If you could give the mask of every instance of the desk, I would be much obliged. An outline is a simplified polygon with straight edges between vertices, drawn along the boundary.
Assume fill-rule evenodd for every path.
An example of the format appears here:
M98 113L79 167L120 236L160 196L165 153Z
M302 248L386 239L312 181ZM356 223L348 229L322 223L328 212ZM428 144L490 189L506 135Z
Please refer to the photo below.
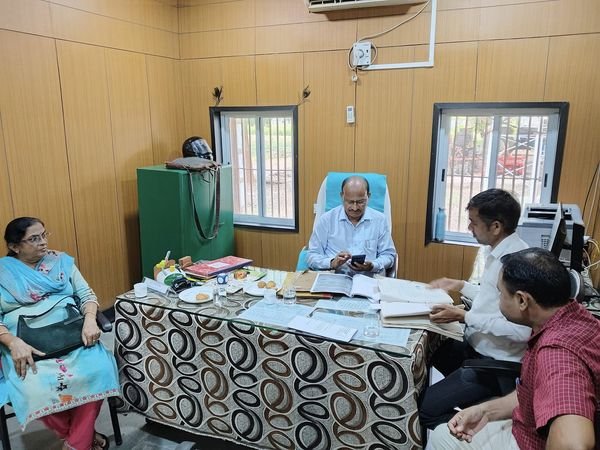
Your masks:
M426 361L438 341L425 331L413 330L408 341L408 354L399 347L381 345L355 340L345 344L331 341L291 330L241 322L235 318L259 299L243 295L230 296L221 307L211 303L192 305L181 302L175 297L151 293L141 300L128 293L116 297L116 335L115 350L124 400L127 407L155 421L194 433L233 441L254 448L297 449L412 449L421 447L421 432L415 400L426 381Z

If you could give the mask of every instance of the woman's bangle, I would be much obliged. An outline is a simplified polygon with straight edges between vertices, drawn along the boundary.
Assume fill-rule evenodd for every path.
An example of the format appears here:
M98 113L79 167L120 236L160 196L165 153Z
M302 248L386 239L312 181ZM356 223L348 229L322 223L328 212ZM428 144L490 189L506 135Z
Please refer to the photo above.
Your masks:
M0 332L0 336L7 335L5 334L9 334L11 333L7 330L5 331Z

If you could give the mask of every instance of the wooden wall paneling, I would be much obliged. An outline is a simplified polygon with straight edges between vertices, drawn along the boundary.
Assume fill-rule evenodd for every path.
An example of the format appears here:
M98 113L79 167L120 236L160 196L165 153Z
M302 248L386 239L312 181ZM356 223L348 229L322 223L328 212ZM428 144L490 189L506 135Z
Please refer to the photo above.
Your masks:
M1 104L0 105L0 230L4 230L5 225L11 220L15 218L10 187L10 179L9 181L10 174L8 170L7 157L5 149L2 123ZM4 247L2 247L2 252L4 251Z
M51 37L52 31L50 16L50 8L48 2L37 0L0 0L0 29L10 30Z
M405 45L426 44L429 42L430 18L430 6L428 5L424 11L413 19L408 21L394 30L371 40L378 46L392 46ZM358 27L357 38L365 38L363 37L374 35L389 29L413 16L417 11L423 7L423 4L417 4L405 9L405 14L389 16L382 16L358 20Z
M255 106L257 99L256 79L255 56L244 57L222 58L223 82L223 100L220 106Z
M474 101L476 80L477 54L477 43L457 43L453 44L441 44L436 46L436 66L429 69L414 69L414 86L409 165L408 174L408 194L406 200L406 220L405 253L401 262L405 261L403 274L404 278L426 281L442 276L458 278L469 277L462 272L463 266L470 267L472 261L464 263L463 246L436 244L424 245L431 147L433 104L437 102L463 102Z
M255 0L256 8L256 27L274 25L300 23L320 21L328 21L326 14L317 14L309 12L304 2L293 0Z
M600 141L600 130L597 125L600 121L600 80L598 74L600 70L600 61L595 55L600 55L600 34L576 36L551 37L546 83L545 100L570 101L570 106L565 151L563 159L559 192L559 201L567 203L575 203L583 208L588 188L591 182L596 165L600 162L600 151L598 145ZM599 234L595 238L600 239Z
M192 136L197 135L205 137L208 141L211 134L209 112L209 107L215 104L212 95L213 89L219 86L223 86L223 81L222 64L220 59L210 59L208 60L182 61L180 64L182 81L184 114L185 124L185 132L186 136ZM228 95L226 91L224 96Z
M306 28L305 24L288 24L284 25L256 27L256 54L302 52L305 47L305 34Z
M312 206L315 202L320 185L329 171L354 171L354 146L354 126L346 123L346 105L355 105L355 87L351 79L351 73L346 64L347 55L345 51L304 53L304 84L309 85L311 90L310 100L303 105L305 122L304 133L305 144L304 149L305 166L303 176L305 189L300 194L305 197L302 203L307 205L305 226L312 231Z
M160 164L181 156L181 146L186 137L184 125L184 115L183 94L179 61L160 57L146 56L146 61L148 84L153 155L153 164Z
M512 40L520 38L546 36L548 35L550 11L550 2L538 2L534 3L527 3L503 5L495 7L481 8L480 30L479 32L481 40L501 39L510 39Z
M14 216L32 216L41 218L53 235L50 243L51 247L68 252L73 256L77 256L74 222L66 152L55 44L51 39L20 33L0 31L0 97L0 111L6 158L6 169L9 175Z
M176 7L152 0L131 0L125 1L103 0L52 0L52 2L77 9L142 25L174 32L178 32L178 15Z
M142 26L137 24L95 14L55 4L50 3L54 36L59 39L107 47L163 56L178 57L177 40L177 35L171 32Z
M255 43L256 28L243 28L241 29L224 30L203 32L185 33L179 35L181 59L205 58L231 56L254 55L256 46Z
M589 33L596 33L600 32L600 3L596 0L559 0L549 4L550 11L549 16L549 31L550 35L578 34Z
M436 43L440 43L466 41L475 41L479 39L480 19L481 9L477 8L471 8L467 9L443 10L438 9L436 27Z
M479 43L479 58L477 68L477 82L476 101L541 101L544 96L544 88L549 41L548 37L547 38L526 39L482 42Z
M308 23L304 25L304 51L309 52L328 50L348 50L356 40L356 33L357 27L355 19L346 21L328 22L320 22Z
M153 164L153 157L147 74L144 55L106 49L106 58L111 124L119 216L126 246L121 251L120 257L124 262L126 280L130 286L141 279L137 184L136 168Z
M373 172L386 174L392 208L393 238L399 255L403 253L406 218L407 212L405 208L406 204L410 142L413 84L413 70L384 70L361 73L356 95L356 137L355 170L359 172ZM413 48L382 48L382 59L395 61L413 59Z
M303 87L303 54L281 54L283 55L256 56L256 88L258 105L290 105L297 104L300 100ZM300 233L278 232L265 232L262 246L263 258L271 266L287 270L295 269L298 253L308 240L305 228L302 223L302 214L308 209L299 198L300 216ZM299 156L298 160L299 186L299 192L304 192L304 182L302 174L304 173L304 152L299 138ZM299 134L302 129L300 119L302 106L299 106Z
M303 82L303 58L302 54L282 54L278 55L256 56L256 103L259 105L291 105L300 103L302 91L305 86Z
M97 47L58 41L58 51L71 182L79 252L79 262L82 272L99 295L101 306L111 305L116 294L131 287L126 276L127 270L122 250L127 246L123 232L117 189L117 179L113 146L105 50Z
M180 22L180 32L212 31L219 30L254 27L255 23L255 0L233 0L228 2L212 3L186 8L186 14L181 15Z

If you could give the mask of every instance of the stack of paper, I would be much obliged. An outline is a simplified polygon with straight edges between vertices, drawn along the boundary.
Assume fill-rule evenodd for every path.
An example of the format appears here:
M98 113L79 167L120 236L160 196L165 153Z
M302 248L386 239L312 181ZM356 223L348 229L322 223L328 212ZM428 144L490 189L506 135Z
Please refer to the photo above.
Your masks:
M381 302L381 320L384 327L412 328L417 329L424 329L433 332L461 341L463 340L463 326L458 322L453 322L445 324L432 323L429 318L430 306L422 303L392 302Z
M408 280L389 278L380 278L378 281L381 301L394 302L403 302L429 304L452 304L453 301L449 294L442 289L432 288L427 284Z
M381 299L381 319L383 327L391 327L423 329L433 332L461 341L463 340L463 327L458 321L445 324L433 323L428 319L432 304L453 304L452 298L442 289L433 289L426 284L408 280L386 278L378 280Z

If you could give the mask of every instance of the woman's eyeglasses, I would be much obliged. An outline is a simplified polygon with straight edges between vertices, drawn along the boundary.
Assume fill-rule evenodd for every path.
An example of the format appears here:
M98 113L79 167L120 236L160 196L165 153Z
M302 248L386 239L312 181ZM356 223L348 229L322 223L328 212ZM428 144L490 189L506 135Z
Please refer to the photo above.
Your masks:
M42 233L37 235L33 235L25 239L22 239L21 242L25 242L34 245L36 245L42 242L42 241L46 241L49 236L50 236L50 232L45 231Z

